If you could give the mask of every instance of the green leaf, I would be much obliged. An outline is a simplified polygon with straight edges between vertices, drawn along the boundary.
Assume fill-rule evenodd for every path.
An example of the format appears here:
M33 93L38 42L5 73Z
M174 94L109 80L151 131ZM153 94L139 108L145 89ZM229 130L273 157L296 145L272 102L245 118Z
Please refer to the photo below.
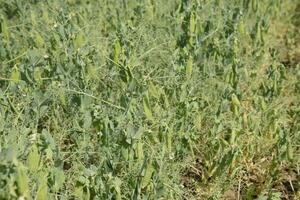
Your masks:
M17 163L17 154L16 147L14 145L10 145L7 149L2 149L4 150L0 151L0 162L8 162Z

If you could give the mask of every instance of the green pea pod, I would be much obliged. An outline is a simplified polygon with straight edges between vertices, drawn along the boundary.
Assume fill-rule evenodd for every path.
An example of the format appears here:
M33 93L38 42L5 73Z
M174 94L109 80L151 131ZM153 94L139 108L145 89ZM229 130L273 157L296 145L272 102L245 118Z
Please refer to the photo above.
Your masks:
M16 66L14 66L11 73L11 81L12 79L13 83L16 83L20 81L21 75L21 74L18 67Z
M144 113L147 119L151 121L152 121L154 120L151 109L150 110L150 106L148 94L147 94L145 95L144 95L143 99L143 103Z
M152 175L154 171L154 169L151 161L149 161L148 160L147 165L144 170L144 176L143 176L141 184L142 188L144 188L148 186L151 181Z
M38 151L38 149L36 145L33 145L31 148L30 152L27 159L28 167L31 172L36 172L38 170L40 158Z
M231 97L231 101L233 105L238 106L240 106L240 102L236 95L234 93Z
M192 13L190 14L189 27L189 34L192 35L193 35L195 31L195 26L196 28L195 23L195 17L194 13Z
M29 187L28 183L29 181L24 170L24 167L20 164L19 163L16 169L17 173L17 178L16 178L18 193L20 196L27 197L28 195Z
M288 141L287 144L287 156L288 160L293 161L293 149L290 141Z
M191 78L193 69L193 60L191 56L190 56L187 62L186 69L186 78L189 80Z

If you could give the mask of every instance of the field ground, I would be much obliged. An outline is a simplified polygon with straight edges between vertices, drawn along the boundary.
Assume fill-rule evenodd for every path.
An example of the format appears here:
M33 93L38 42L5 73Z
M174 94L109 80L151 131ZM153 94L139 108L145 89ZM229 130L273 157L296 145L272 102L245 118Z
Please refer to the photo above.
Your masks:
M300 2L295 0L102 0L0 0L0 200L15 199L34 199L38 200L55 199L111 199L115 200L128 199L184 199L263 200L300 200Z

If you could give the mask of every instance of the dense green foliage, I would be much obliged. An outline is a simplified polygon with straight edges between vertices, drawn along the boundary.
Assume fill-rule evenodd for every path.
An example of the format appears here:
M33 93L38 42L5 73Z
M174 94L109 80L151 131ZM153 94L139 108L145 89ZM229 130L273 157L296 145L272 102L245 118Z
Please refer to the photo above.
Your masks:
M299 170L300 136L300 77L299 50L299 15L296 0L67 0L0 0L0 199L116 199L279 199L296 199L300 197L300 174Z

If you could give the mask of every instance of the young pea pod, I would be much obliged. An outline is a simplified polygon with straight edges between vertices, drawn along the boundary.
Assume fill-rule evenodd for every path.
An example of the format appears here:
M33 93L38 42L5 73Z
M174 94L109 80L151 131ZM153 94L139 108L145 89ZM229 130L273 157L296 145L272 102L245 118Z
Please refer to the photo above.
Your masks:
M293 153L293 149L290 141L288 141L287 144L287 157L289 161L293 161L293 156L294 158Z
M0 34L2 34L5 40L9 40L10 36L10 33L8 28L7 21L5 17L1 17L0 20Z
M143 175L141 184L142 188L143 188L147 187L150 183L151 181L152 175L154 171L153 165L151 161L148 161L144 170L144 177Z
M141 141L138 141L136 145L136 150L135 148L136 154L137 159L142 159L144 157L143 144Z
M236 95L234 93L231 97L231 101L233 105L238 106L240 106L240 102Z
M147 15L148 19L152 19L154 15L154 6L152 0L148 0L146 12L147 12Z
M30 152L27 159L28 167L31 172L36 172L38 170L40 158L37 146L35 145L34 144L31 148Z
M195 17L194 13L192 13L190 14L189 27L189 34L192 35L195 33L195 27L196 29L195 22Z
M122 51L122 48L120 43L119 40L116 40L114 46L112 54L112 58L114 62L114 64L118 64L119 62Z
M186 69L186 77L188 81L190 78L191 78L193 69L193 60L191 56L189 56L189 58L187 62Z
M29 187L28 183L29 181L24 168L21 164L18 164L17 169L16 167L17 175L16 179L18 192L19 196L23 197L27 197L28 195Z
M13 83L15 83L19 82L21 78L21 74L18 67L16 66L14 66L11 73L11 79Z
M150 106L149 99L149 98L148 94L145 94L143 98L143 103L144 113L146 117L149 121L153 121L154 120Z

